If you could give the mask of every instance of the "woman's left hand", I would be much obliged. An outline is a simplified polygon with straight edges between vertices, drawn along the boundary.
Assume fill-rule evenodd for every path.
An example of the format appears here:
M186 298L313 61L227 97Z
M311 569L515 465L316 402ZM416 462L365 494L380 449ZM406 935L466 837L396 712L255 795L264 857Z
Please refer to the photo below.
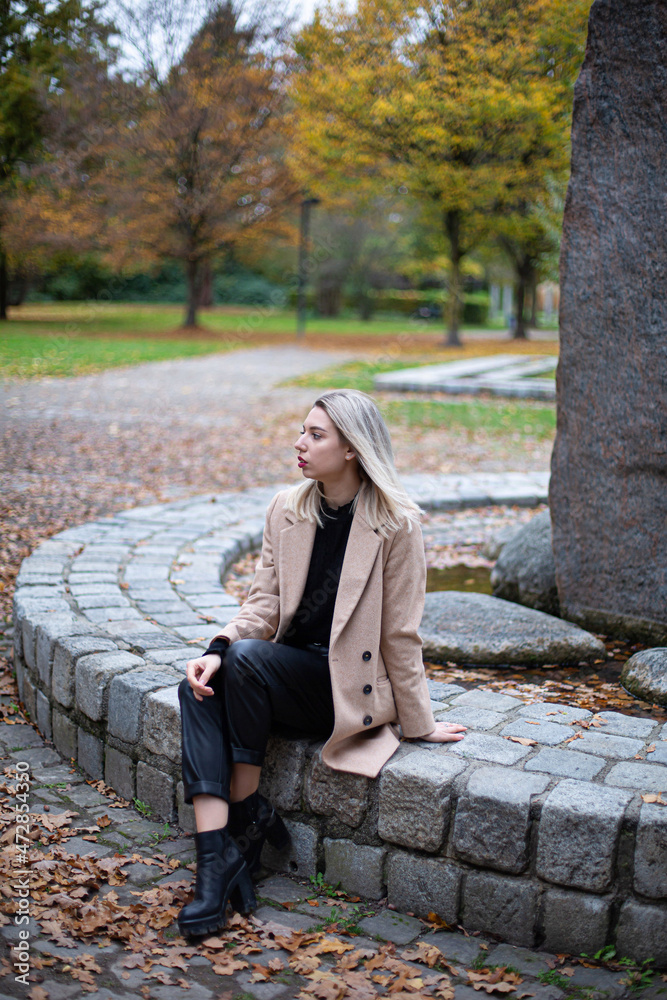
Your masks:
M428 734L417 738L429 742L454 742L463 739L466 731L467 727L457 724L449 724L442 722L436 722L435 729Z

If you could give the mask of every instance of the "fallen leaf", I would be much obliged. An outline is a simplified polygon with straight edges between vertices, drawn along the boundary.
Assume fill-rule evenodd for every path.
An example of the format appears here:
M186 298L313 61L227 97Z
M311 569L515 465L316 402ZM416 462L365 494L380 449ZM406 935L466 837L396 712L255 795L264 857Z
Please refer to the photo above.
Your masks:
M537 741L523 737L513 736L504 737L512 742L516 742L522 745L527 746L532 746L537 745Z

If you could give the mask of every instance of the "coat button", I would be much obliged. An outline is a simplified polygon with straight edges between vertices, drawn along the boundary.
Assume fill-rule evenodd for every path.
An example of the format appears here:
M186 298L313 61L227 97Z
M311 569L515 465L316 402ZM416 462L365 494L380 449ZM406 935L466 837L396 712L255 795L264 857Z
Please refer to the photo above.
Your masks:
M370 651L366 651L362 654L362 658L364 661L368 661L371 659L371 655L372 655Z
M363 688L363 693L366 694L370 694L372 690L372 685L370 684L366 684Z
M372 722L372 718L370 715L366 715L363 720L363 724L366 726L370 725Z

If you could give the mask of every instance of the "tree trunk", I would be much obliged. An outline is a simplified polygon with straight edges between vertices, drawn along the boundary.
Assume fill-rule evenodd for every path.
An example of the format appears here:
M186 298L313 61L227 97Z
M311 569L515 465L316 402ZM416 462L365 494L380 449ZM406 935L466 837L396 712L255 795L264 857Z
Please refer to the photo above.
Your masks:
M516 303L516 321L514 330L513 339L527 339L527 334L524 313L526 286L525 277L520 274L517 284Z
M372 318L374 301L373 300L368 293L368 289L364 288L359 293L358 301L359 315L361 320L368 321Z
M513 339L528 339L528 331L525 319L526 291L530 288L535 277L535 270L532 260L526 256L522 256L516 261L517 285L516 321Z
M210 308L213 304L213 278L212 269L209 261L202 263L201 272L201 278L199 292L199 300L198 305L202 308Z
M4 250L0 249L0 320L7 320L8 279L7 274L6 257Z
M448 328L446 338L443 342L443 346L454 347L462 346L459 335L461 312L462 289L461 274L461 261L464 255L461 249L460 236L460 215L458 211L445 212L445 229L450 247L451 270L450 274L448 308Z
M197 323L197 309L199 304L200 284L200 272L199 261L190 259L187 263L187 284L188 298L184 323L184 327L196 327Z
M532 329L538 329L537 304L537 274L535 271L531 279L531 308L530 325Z

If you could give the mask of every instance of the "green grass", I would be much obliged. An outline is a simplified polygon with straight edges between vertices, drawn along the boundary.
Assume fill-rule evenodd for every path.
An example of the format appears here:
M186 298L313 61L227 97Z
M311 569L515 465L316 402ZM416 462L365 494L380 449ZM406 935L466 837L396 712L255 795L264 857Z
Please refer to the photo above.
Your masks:
M0 371L4 377L24 378L52 376L58 377L78 375L95 372L108 368L181 357L194 356L232 349L239 344L196 340L153 340L146 338L113 340L109 338L78 337L70 339L60 336L49 337L11 333L3 335L0 330Z
M472 432L483 430L493 435L504 436L515 434L522 436L532 436L539 439L549 437L555 432L556 416L555 406L536 405L525 401L514 403L500 401L448 402L398 399L381 404L383 415L389 424L401 424L410 427L460 429Z
M84 302L80 303L30 303L9 309L9 321L0 324L0 373L6 377L20 378L69 376L95 372L111 367L221 352L273 341L295 343L296 321L295 311L256 307L219 307L199 312L199 328L189 331L182 328L183 311L182 306ZM502 339L470 341L457 350L442 348L443 334L441 324L421 324L396 315L379 315L365 323L351 313L334 318L308 316L305 343L310 347L322 346L341 349L375 351L378 360L341 365L290 384L305 384L315 388L348 385L368 391L372 390L373 376L379 372L423 363L497 353L500 349L524 356L556 349L544 342L514 342ZM416 350L423 352L417 359L397 360L399 355Z
M76 333L91 332L112 334L121 332L148 333L173 331L183 323L184 306L172 305L93 302L83 302L28 303L9 309L9 326L20 325L25 332L43 332L46 327L74 327ZM296 334L296 310L259 306L219 306L198 311L198 322L201 329L210 333L241 337L245 332L260 330L269 334ZM444 336L444 327L440 322L413 322L410 317L387 313L378 313L369 321L362 321L352 310L335 317L321 317L311 313L307 314L307 333L384 335L405 332L426 332Z

